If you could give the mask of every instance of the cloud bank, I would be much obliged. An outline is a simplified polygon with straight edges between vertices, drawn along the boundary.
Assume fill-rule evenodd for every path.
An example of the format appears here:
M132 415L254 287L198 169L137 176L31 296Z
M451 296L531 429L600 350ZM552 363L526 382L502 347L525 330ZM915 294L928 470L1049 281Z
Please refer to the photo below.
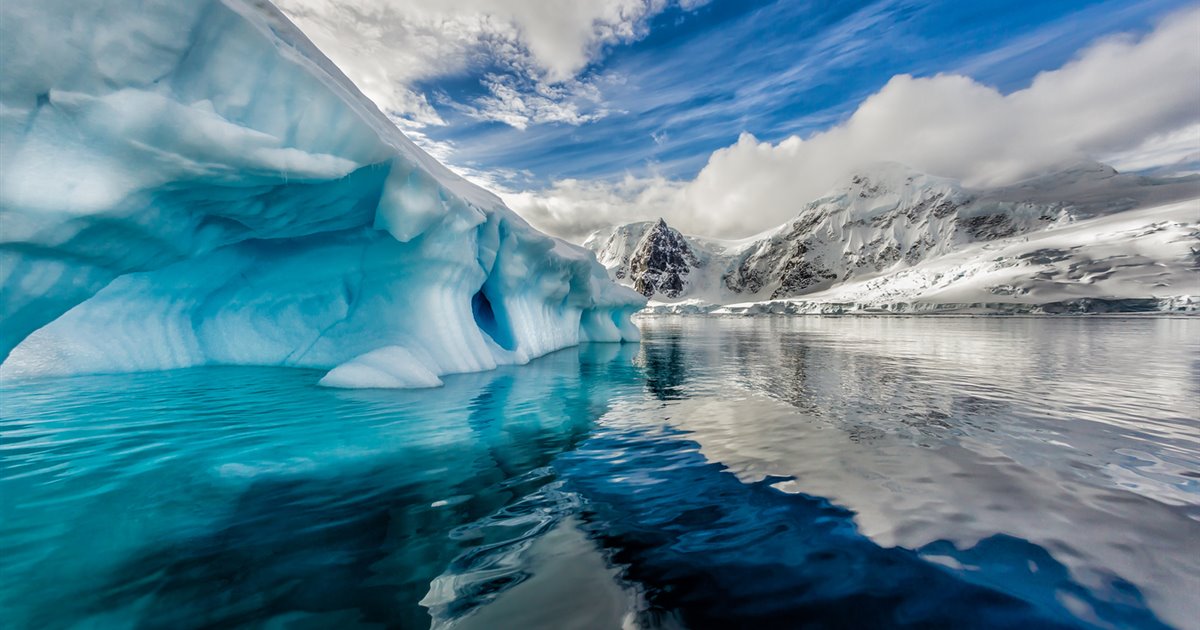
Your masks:
M961 179L969 186L1001 185L1081 159L1105 159L1120 168L1146 169L1196 157L1200 143L1200 10L1193 9L1167 17L1154 31L1139 39L1126 35L1099 40L1061 68L1039 74L1027 88L1006 94L961 75L939 75L926 78L898 75L864 101L846 121L807 138L792 136L773 144L744 133L734 145L713 152L706 165L692 181L629 176L618 182L557 181L547 190L506 193L505 200L538 228L575 240L602 226L661 216L684 231L727 238L750 235L788 220L803 203L820 196L849 172L873 162L896 161L935 175Z

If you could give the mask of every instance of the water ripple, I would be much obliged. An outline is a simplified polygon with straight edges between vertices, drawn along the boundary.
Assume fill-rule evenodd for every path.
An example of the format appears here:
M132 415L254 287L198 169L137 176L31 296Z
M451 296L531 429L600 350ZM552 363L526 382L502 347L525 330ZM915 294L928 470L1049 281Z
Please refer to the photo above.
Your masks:
M345 392L315 387L319 371L224 368L0 383L0 613L12 627L454 627L458 628L749 627L1190 627L1199 616L1200 455L1200 321L1172 319L789 319L731 320L657 318L644 321L641 346L592 345L486 374L450 376L438 390Z

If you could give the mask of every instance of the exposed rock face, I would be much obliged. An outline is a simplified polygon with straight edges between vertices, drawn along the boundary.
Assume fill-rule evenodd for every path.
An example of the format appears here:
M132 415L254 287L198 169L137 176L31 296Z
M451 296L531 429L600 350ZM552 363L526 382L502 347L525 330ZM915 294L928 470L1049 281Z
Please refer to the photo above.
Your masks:
M643 295L649 297L659 294L669 298L678 298L685 288L686 278L691 270L699 266L700 262L685 238L681 233L667 225L664 220L660 219L646 233L640 241L629 262L629 271L634 289Z
M798 243L794 254L787 259L780 271L779 285L772 294L772 299L800 294L817 285L829 283L837 278L835 273L817 266L805 259L805 247L803 243Z

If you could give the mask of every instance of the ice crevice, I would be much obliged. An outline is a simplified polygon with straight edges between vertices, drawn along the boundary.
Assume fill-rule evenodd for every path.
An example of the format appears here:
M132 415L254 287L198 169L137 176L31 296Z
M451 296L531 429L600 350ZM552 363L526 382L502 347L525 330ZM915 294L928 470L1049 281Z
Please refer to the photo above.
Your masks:
M328 369L322 384L346 387L410 387L438 385L442 375L522 362L585 341L629 341L638 338L629 316L645 303L639 295L611 283L590 252L538 233L493 195L463 180L415 146L269 3L249 0L111 2L101 9L66 0L0 6L5 74L0 84L0 317L0 377L153 370L213 364L276 365Z

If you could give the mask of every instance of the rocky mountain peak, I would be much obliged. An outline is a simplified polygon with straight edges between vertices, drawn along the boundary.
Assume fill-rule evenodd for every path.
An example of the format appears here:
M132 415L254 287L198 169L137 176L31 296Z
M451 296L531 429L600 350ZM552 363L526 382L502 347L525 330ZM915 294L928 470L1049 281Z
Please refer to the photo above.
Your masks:
M700 263L685 237L660 218L643 236L630 259L630 275L635 290L648 297L660 294L669 298L678 297L684 288L686 276Z

